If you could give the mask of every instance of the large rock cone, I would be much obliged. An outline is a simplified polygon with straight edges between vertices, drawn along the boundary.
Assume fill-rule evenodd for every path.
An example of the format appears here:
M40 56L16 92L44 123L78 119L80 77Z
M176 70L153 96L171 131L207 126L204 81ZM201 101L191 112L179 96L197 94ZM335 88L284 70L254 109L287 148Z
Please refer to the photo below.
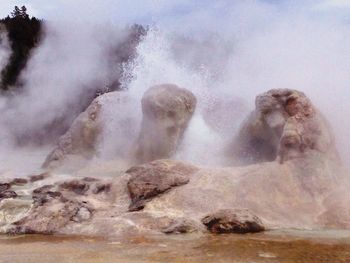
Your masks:
M110 142L119 140L120 141L124 141L131 138L136 125L135 123L137 118L134 111L132 109L135 105L127 92L110 92L97 97L86 110L79 115L75 120L68 131L64 135L60 137L57 144L50 154L47 157L43 165L44 168L51 167L56 167L62 164L67 157L73 155L80 156L89 159L98 153L98 146L102 141L108 125L111 120L106 115L113 115L118 116L117 126L113 134L107 134L112 138L107 138ZM123 149L124 153L127 150Z
M333 136L329 126L322 115L312 104L305 94L299 91L287 89L274 89L257 96L255 103L256 107L243 124L242 127L231 148L233 152L233 157L237 163L246 164L267 161L272 161L276 159L281 163L291 159L304 157L308 152L313 151L325 154L331 159L338 160L338 155L336 150Z
M142 99L142 108L143 116L142 125L138 141L137 142L137 149L135 154L137 162L141 163L158 159L167 158L171 157L175 152L181 140L185 130L194 112L196 105L196 97L189 91L172 84L164 84L151 87L150 89L146 91Z

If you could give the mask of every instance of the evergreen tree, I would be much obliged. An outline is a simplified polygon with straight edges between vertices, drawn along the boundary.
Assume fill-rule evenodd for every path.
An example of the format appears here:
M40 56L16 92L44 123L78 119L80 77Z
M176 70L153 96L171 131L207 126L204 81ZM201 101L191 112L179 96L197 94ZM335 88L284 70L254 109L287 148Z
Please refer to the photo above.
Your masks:
M22 6L20 12L20 16L25 19L29 18L29 15L27 13L27 8L24 6Z
M21 11L18 6L15 6L14 10L15 11L11 12L11 16L14 18L22 16L21 15Z

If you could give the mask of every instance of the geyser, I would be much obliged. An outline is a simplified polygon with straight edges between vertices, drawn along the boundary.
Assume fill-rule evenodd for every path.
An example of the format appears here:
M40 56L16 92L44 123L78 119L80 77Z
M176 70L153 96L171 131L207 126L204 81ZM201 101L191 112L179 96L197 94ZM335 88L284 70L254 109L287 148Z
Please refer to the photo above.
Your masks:
M303 93L295 90L280 89L268 91L256 97L256 108L243 127L248 137L241 142L248 144L262 138L274 148L276 157L268 162L265 158L270 155L261 155L254 159L254 165L220 168L195 166L182 161L166 159L153 161L132 167L125 172L113 177L105 176L93 177L45 175L36 177L30 182L22 178L2 183L1 207L0 230L5 233L53 233L120 237L130 233L145 234L162 232L193 231L206 232L205 226L212 232L225 232L244 233L276 228L321 228L330 227L350 229L350 218L346 211L350 197L344 193L350 185L348 173L337 158L335 146L331 136L332 132L320 113ZM167 128L177 124L186 124L180 127L182 133L192 114L195 100L192 94L175 86L163 85L150 88L144 96L151 105L144 105L146 118L152 117L150 123L156 122L155 129L162 139L162 132L169 136ZM161 140L156 136L147 136L147 143L160 149L167 148L168 140ZM71 137L90 146L90 141L85 141L84 128L78 128L80 135ZM16 202L13 198L18 192L25 196L25 204ZM102 116L88 110L82 116L90 112L89 117L97 120ZM186 122L182 115L177 119L173 114L184 113ZM253 151L252 145L248 145L244 150ZM118 103L119 96L113 96L114 103ZM171 90L167 93L175 96L165 96L162 92ZM142 148L144 142L137 140ZM173 120L181 120L177 123Z

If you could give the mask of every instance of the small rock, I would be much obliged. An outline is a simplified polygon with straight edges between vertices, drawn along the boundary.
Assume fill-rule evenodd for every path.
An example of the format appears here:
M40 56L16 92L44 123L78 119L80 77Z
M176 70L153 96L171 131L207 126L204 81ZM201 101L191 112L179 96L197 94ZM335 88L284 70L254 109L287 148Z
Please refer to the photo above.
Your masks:
M60 187L67 190L72 191L77 194L81 195L85 194L88 190L90 186L87 183L81 182L78 180L71 180L73 181L68 181L61 184Z
M17 193L13 191L7 190L0 193L0 200L2 199L15 198L17 197Z
M254 233L264 231L265 229L260 219L248 210L244 209L224 209L216 212L203 218L202 222L207 228L210 232L215 233L239 233L237 234Z
M24 178L16 178L9 183L12 185L23 185L28 183L28 180Z
M0 183L0 193L9 189L10 189L11 185L8 183Z
M102 192L109 192L111 187L111 185L109 184L97 184L93 190L91 191L95 194L100 194Z
M44 186L37 188L33 190L33 194L42 193L44 193L48 191L52 188L53 188L53 185L44 185Z
M182 218L180 219L178 219L173 222L167 227L162 230L163 233L168 234L181 234L194 232L198 230L198 229L194 223Z
M76 222L80 222L88 220L91 218L91 213L89 209L85 207L80 207L76 214L72 217L72 220Z
M42 174L34 175L33 175L29 177L30 181L30 182L34 182L38 181L43 180L48 177L49 177L50 174L48 173L40 173Z

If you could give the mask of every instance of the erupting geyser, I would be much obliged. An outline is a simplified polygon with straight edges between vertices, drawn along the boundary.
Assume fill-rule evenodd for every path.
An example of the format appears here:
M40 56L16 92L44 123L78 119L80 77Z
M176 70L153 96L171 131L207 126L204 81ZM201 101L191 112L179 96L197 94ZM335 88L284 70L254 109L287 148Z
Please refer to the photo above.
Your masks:
M0 221L1 231L5 233L47 233L80 234L107 236L119 236L132 233L181 233L207 230L217 233L239 233L256 232L274 228L306 228L340 227L350 229L350 215L346 213L349 196L343 194L349 187L348 171L342 167L335 148L332 133L324 118L303 93L295 90L281 89L272 90L257 96L255 109L245 121L238 136L231 145L230 157L234 163L254 163L246 166L221 168L197 167L179 160L157 159L170 157L174 154L195 109L196 99L192 93L173 85L167 84L153 87L146 91L142 100L143 118L139 135L130 146L131 155L126 155L131 161L144 162L115 177L80 177L38 176L30 182L20 179L2 183L1 192ZM46 163L61 159L65 154L76 155L96 154L96 137L107 127L99 124L103 114L99 102L104 98L98 98L73 124L69 132L61 138L62 142L49 156ZM113 100L108 103L117 106L130 103L127 92L107 94ZM6 195L11 190L15 195ZM27 201L20 201L24 195Z

